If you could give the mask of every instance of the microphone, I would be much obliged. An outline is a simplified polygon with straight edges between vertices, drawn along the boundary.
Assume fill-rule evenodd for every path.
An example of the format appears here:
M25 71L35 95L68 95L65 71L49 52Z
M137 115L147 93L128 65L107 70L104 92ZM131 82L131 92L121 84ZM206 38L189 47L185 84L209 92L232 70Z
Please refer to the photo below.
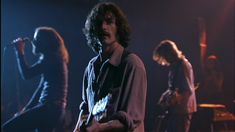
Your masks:
M15 46L16 43L18 43L20 38L14 40L9 44L4 47L11 47ZM31 42L30 38L28 37L23 37L25 38L21 38L23 42Z

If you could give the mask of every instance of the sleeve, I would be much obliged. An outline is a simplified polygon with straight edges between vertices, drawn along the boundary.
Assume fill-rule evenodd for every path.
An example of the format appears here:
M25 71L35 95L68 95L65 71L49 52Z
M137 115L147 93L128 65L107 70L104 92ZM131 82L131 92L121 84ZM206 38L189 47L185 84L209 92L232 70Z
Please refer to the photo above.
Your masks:
M34 93L30 100L24 108L26 110L31 108L35 106L38 102L42 89L42 87L38 87Z
M189 85L187 81L187 76L184 71L184 67L182 63L178 68L179 68L176 74L176 78L175 81L176 79L175 86L179 91L180 93L183 92L190 91L190 89Z
M88 77L88 70L89 65L88 65L85 70L83 78L82 94L82 101L79 108L80 110L79 116L74 130L73 132L78 132L82 129L85 129L83 128L82 128L87 119L89 114L88 110L88 106L86 92L87 85L88 81L87 83L88 79L87 81Z
M177 95L176 95L177 97L176 98L178 103L184 103L186 104L188 100L189 97L191 96L193 88L192 87L194 86L193 81L193 74L188 64L187 64L183 62L182 63L179 67L178 72L176 76L176 81L175 86L177 90Z
M28 65L24 55L20 54L17 52L16 52L18 67L19 70L23 79L28 79L40 74L43 72L43 66L41 62L41 60L40 60L33 65L32 66ZM24 108L25 110L28 109L32 108L34 106L38 103L38 100L40 96L42 89L43 88L39 86L35 91L33 95L30 100ZM44 79L40 80L43 81L43 80Z
M147 78L145 69L144 65L140 59L132 58L131 63L128 63L126 68L127 68L124 79L125 81L123 86L123 90L121 98L122 98L120 111L119 111L111 118L119 120L122 124L124 124L127 130L128 131L132 131L136 128L143 124L145 115L145 109L147 86Z
M42 61L40 60L33 65L31 66L28 65L24 55L22 55L18 53L17 52L17 56L18 68L20 72L23 79L28 79L40 74L43 72L43 68Z
M82 101L80 105L80 106L79 110L80 108L79 120L86 120L87 117L89 113L88 108L88 104L87 99L86 90L88 83L88 74L89 66L88 66L85 71L84 74L83 79L82 94Z

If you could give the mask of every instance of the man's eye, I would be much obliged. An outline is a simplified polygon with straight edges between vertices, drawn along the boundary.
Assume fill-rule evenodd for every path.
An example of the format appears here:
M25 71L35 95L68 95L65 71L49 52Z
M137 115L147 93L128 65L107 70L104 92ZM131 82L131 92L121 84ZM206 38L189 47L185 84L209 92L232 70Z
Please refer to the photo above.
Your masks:
M113 19L109 18L111 19L107 19L106 21L108 24L112 24L113 23Z

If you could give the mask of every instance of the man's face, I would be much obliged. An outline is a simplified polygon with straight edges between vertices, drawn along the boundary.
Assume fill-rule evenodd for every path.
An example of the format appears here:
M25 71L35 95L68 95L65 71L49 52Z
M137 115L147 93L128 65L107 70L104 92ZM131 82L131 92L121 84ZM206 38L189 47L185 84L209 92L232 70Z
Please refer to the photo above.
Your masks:
M100 37L102 43L107 46L112 44L117 41L116 35L117 31L116 22L115 16L112 13L108 12L110 13L106 13L105 18L102 23L101 28L102 35L101 38Z
M209 69L214 69L216 66L216 60L214 59L208 59L206 62L206 67Z
M160 57L158 61L159 64L163 66L170 66L170 64L164 57Z

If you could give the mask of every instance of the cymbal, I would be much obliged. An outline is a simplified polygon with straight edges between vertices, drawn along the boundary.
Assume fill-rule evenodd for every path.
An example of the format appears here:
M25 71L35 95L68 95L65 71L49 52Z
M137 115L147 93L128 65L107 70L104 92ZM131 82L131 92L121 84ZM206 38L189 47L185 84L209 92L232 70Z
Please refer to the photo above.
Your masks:
M225 105L219 104L198 104L199 107L204 108L225 108Z

